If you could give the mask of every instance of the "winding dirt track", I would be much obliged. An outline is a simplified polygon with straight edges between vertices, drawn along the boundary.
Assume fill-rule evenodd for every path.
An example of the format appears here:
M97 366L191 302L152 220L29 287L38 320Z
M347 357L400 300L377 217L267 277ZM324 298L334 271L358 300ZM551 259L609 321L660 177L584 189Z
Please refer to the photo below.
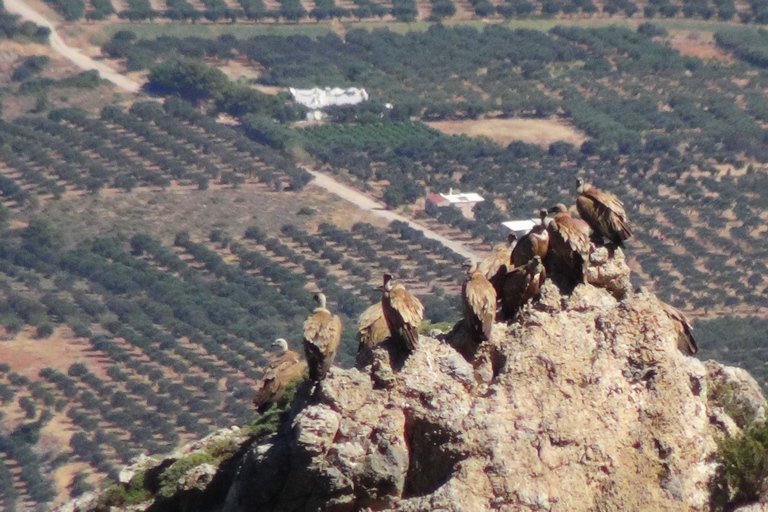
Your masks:
M87 70L97 70L102 78L110 81L127 92L136 93L141 89L141 84L122 75L103 63L98 62L83 54L78 49L68 46L58 34L50 21L20 0L4 0L5 9L11 13L20 15L23 19L31 21L38 25L47 27L51 30L50 43L52 49L69 60L82 69Z
M135 93L140 91L142 84L138 83L119 73L105 64L98 62L82 53L79 49L68 46L58 34L50 21L20 0L3 0L6 10L38 25L45 26L51 30L50 43L53 50L66 58L82 69L87 70L98 70L101 77L110 81L127 92ZM478 255L467 249L460 243L449 239L407 218L386 209L386 205L353 188L339 182L327 175L308 169L307 170L315 178L311 183L324 189L364 210L391 221L398 220L406 223L411 227L424 233L427 238L436 240L464 257L478 259Z

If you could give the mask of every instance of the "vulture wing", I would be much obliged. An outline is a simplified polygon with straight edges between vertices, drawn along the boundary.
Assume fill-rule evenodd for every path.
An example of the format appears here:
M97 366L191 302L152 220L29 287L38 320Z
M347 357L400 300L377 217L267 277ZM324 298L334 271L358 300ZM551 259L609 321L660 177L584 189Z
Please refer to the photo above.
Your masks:
M405 341L409 351L414 351L418 343L418 329L423 319L424 308L421 302L414 296L410 294L400 285L399 285L389 293L389 308L387 308L387 303L383 303L385 315L391 332L397 332L400 337ZM387 309L391 309L389 315Z
M331 315L327 310L318 310L309 316L304 324L304 346L311 379L316 382L324 378L334 359L340 342L342 329L340 317Z
M633 233L627 219L623 204L614 194L590 187L577 198L577 209L584 220L596 231L603 236L618 244L632 236Z
M480 263L478 269L487 279L492 281L500 279L506 271L506 265L510 263L511 259L512 250L508 244L497 244L494 248L492 253Z
M260 413L264 412L279 396L281 392L288 384L301 377L305 370L307 365L301 359L298 353L294 351L288 351L277 359L268 365L264 372L264 377L261 382L253 402L257 409Z
M689 320L681 311L674 307L661 301L659 301L662 305L666 314L675 322L678 332L678 348L682 351L690 355L695 355L698 351L698 347L696 342L692 335L692 327Z
M481 341L490 339L493 322L495 318L496 306L496 291L492 285L480 271L474 273L470 279L463 284L462 289L462 296L464 304L465 319L481 337Z
M384 317L382 304L380 302L371 306L364 311L359 318L357 338L360 344L360 348L365 347L372 348L380 343L390 335L389 330Z

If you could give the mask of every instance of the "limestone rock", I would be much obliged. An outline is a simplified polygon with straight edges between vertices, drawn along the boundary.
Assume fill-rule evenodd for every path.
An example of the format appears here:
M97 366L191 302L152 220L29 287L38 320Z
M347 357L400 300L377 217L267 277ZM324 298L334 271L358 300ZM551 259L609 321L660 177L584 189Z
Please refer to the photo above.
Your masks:
M203 490L210 484L217 472L218 468L210 463L203 463L193 468L179 479L179 490L189 490L196 489Z
M622 300L626 295L632 291L631 283L629 278L630 272L625 260L623 252L621 248L614 248L611 253L607 247L598 247L593 250L590 255L590 264L587 273L587 279L589 284L604 288L610 292L617 300Z
M118 483L127 484L141 471L154 466L159 462L156 458L149 457L144 454L140 454L132 460L130 465L123 468L118 475Z
M93 510L97 503L100 496L95 492L91 491L92 492L87 492L78 497L73 499L57 508L57 512L87 512Z

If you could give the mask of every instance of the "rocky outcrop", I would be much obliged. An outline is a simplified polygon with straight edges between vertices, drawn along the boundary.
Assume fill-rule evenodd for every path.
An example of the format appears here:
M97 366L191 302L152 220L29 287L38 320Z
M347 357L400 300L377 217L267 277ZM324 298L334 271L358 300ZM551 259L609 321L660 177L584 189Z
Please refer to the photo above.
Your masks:
M423 337L417 350L403 362L392 358L386 344L374 349L372 365L362 370L333 368L314 395L306 385L299 390L288 420L280 431L264 441L244 446L221 475L217 499L206 497L207 510L241 512L386 510L391 511L469 511L708 510L709 483L715 471L716 438L736 433L746 422L765 417L765 400L753 379L746 373L711 362L704 363L678 352L675 328L653 295L630 292L626 264L607 254L594 260L588 281L602 285L581 284L567 297L549 282L545 284L539 300L527 305L513 325L495 324L493 336L467 359L459 328L445 340ZM183 500L185 510L195 510L195 500Z

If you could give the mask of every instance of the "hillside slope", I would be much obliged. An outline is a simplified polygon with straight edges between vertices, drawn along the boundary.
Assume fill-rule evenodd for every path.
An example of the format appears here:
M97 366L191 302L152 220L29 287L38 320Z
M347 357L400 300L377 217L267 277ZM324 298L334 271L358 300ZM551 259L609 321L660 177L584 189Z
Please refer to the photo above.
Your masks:
M235 453L223 464L194 463L188 450L161 463L144 460L139 466L156 468L140 472L143 485L156 493L166 467L184 467L173 495L165 488L150 510L222 511L355 510L543 510L564 511L609 510L708 510L717 438L736 434L745 424L765 416L765 399L747 372L710 362L704 363L678 352L674 327L653 295L630 293L624 286L629 272L619 251L616 260L594 258L589 280L602 286L580 285L566 298L548 281L540 297L512 325L496 324L492 340L482 345L469 361L455 348L463 345L459 329L445 341L424 337L418 350L402 364L390 357L386 346L376 348L373 365L363 370L333 368L316 398L311 399L306 385L299 388L288 420L276 434L261 442L243 441L243 431L224 431L194 448L207 454L224 439L237 439ZM70 504L65 510L97 510L97 497ZM154 497L132 510L149 508Z

